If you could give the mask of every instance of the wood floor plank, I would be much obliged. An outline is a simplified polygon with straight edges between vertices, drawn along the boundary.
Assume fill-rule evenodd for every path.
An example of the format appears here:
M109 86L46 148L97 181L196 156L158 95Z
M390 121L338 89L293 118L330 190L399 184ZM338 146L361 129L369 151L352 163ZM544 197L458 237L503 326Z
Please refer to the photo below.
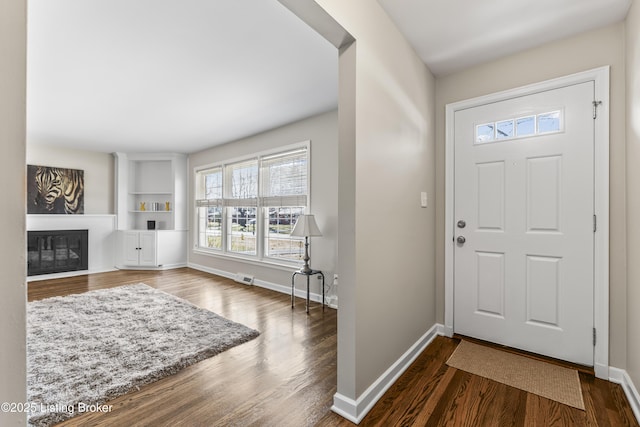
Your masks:
M470 388L469 391L472 396L475 395L475 399L477 403L477 415L472 418L468 418L472 425L493 426L498 427L519 425L523 424L526 408L526 397L527 393L521 390L484 378L474 377L479 383L476 390Z
M436 389L445 375L447 368L438 363L434 363L435 360L447 359L455 349L455 343L439 340L428 347L398 380L394 386L406 392L395 395L387 392L376 405L378 409L373 416L366 419L366 425L387 426L390 420L401 419L403 423L410 425L419 421L416 421L424 412L428 402L432 397ZM445 382L449 380L445 377Z
M310 313L306 315L303 299L291 310L289 296L187 268L163 271L123 271L28 283L28 301L142 282L260 331L259 337L109 402L114 408L109 414L89 413L67 420L60 426L166 426L203 427L216 426L349 427L355 424L330 411L336 387L337 356L336 352L337 312L312 303ZM597 378L584 369L580 376L586 411L581 411L517 389L449 367L445 363L458 344L458 339L437 337L389 389L361 422L359 426L448 426L499 427L556 426L639 427L620 386Z
M606 412L601 409L605 407L605 404L601 391L595 384L596 377L580 373L579 375L583 394L583 398L585 405L585 410L587 417L587 426L609 427L613 427L610 422Z

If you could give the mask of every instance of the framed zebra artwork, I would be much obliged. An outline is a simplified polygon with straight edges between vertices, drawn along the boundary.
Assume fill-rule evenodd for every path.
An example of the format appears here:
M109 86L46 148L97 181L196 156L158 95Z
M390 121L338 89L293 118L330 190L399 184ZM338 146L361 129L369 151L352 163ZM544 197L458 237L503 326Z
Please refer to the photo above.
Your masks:
M31 165L27 165L27 214L84 214L84 171L82 170Z

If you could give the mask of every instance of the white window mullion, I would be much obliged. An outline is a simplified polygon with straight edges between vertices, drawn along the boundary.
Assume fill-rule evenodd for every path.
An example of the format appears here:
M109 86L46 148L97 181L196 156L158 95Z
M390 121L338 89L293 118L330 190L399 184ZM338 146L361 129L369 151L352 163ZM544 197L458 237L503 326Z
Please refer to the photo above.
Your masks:
M256 242L257 256L261 261L264 257L264 241L263 236L264 234L262 216L263 218L263 212L261 200L262 192L262 184L264 177L263 175L262 158L258 158L258 187L256 218L255 228Z
M222 246L222 250L225 254L226 253L228 252L227 247L228 249L227 227L229 226L227 225L228 219L228 209L225 205L222 209L222 240L221 242Z

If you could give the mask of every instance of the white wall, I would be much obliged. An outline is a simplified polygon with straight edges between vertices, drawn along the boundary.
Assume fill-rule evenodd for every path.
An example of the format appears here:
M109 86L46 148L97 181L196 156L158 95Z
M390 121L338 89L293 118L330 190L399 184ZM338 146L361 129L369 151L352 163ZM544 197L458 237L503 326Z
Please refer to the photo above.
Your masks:
M444 186L445 104L558 77L607 65L611 65L610 130L610 355L609 364L623 369L626 365L627 327L626 251L625 162L625 77L624 54L624 25L619 23L483 64L437 79L436 84L437 195L437 249L436 253L437 301L437 318L440 323L444 321Z
M368 0L317 0L318 4L355 38L355 43L341 50L340 63L340 195L339 297L340 301L338 324L338 395L347 400L362 402L368 398L367 390L424 335L435 322L434 284L435 216L433 204L428 208L420 208L420 193L425 190L433 200L435 188L434 121L434 78L377 2ZM363 408L356 402L355 418L361 416Z
M190 200L194 200L194 170L198 167L254 154L259 152L309 140L311 141L311 193L310 212L314 214L323 237L311 239L311 268L322 270L326 277L326 286L332 283L333 274L336 270L337 246L337 226L338 206L337 202L338 182L337 166L338 132L338 118L337 111L333 111L281 127L261 134L189 155L189 176ZM297 268L293 267L288 269L274 268L234 259L204 255L193 250L195 243L194 206L189 203L189 215L191 232L189 238L189 264L229 272L234 274L240 272L254 275L256 279L284 286L290 287L292 273ZM321 285L316 280L312 280L311 291L320 295ZM304 286L302 280L297 286Z
M25 157L26 89L26 0L0 1L0 106L0 145L2 152L0 159L0 172L3 182L3 205L0 217L0 233L3 243L0 247L0 269L2 276L0 283L0 340L2 347L0 354L0 402L26 402L26 339L25 232L26 174ZM23 413L0 412L0 426L26 425L26 415Z
M85 187L84 194L85 205L84 214L114 214L114 160L111 154L43 145L38 144L27 141L27 164L84 170Z
M632 5L626 21L626 90L627 108L626 112L627 164L627 231L628 235L627 244L628 255L627 314L627 364L626 369L636 387L640 387L640 262L640 221L640 169L638 165L640 161L640 5L636 0Z

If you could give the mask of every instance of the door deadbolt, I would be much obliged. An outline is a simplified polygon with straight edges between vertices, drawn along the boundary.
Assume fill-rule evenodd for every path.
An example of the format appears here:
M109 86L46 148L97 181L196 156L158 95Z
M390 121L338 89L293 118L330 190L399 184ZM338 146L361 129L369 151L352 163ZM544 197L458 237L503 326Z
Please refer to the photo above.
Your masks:
M466 242L466 238L463 236L458 236L456 240L458 244L464 244Z
M462 229L466 227L466 222L463 220L459 220L457 223L457 227Z

